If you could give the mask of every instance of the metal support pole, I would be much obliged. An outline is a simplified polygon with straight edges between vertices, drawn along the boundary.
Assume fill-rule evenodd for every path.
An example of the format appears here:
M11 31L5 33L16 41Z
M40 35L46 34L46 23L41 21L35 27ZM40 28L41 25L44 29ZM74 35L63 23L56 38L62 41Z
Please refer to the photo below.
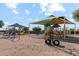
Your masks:
M21 31L20 33L21 29L19 27L19 41L20 39L20 35Z
M64 38L65 40L65 35L66 35L65 31L66 27L65 20L64 21Z
M30 22L29 24L29 31L28 32L30 38Z
M74 24L74 36L76 33L76 24Z

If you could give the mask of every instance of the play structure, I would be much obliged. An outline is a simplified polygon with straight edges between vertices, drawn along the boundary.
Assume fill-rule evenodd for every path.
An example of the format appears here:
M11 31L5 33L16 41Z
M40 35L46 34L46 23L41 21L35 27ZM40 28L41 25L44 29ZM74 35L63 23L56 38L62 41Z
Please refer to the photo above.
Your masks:
M13 30L7 30L3 33L3 37L8 38L16 38L16 32Z
M60 37L59 39L60 35L60 34L58 30L57 30L59 26L58 27L56 26L57 24L52 25L54 26L49 25L51 26L46 26L49 27L47 31L44 33L45 37L45 43L49 45L53 45L52 44L57 46L60 45L60 40L59 42ZM54 27L55 26L57 27ZM49 30L49 28L50 28L50 29Z
M22 30L20 29L25 27L17 23L15 23L15 24L7 26L5 31L3 33L3 37L7 39L9 39L9 38L13 40L16 39L14 38L20 39L20 34L24 34L26 32L24 31L20 31Z
M60 33L58 34L60 35L56 35L56 31L57 33L58 31L54 30L55 28L53 29L54 31L53 30L54 34L52 36L51 32L49 36L46 40L45 38L45 43L48 44L52 44L52 43L57 46L60 45L60 41L56 38L63 37L60 39L64 39L65 41L66 37L66 24L74 24L74 34L76 34L75 30L76 28L76 24L72 22L71 22L67 19L64 17L55 17L52 15L50 15L50 16L43 20L36 22L30 23L29 26L30 28L30 24L39 24L44 25L49 24L50 25L59 24L63 24L64 26L63 32L59 31L59 32L62 32ZM60 34L62 33L62 35ZM52 30L52 29L51 29L51 30Z

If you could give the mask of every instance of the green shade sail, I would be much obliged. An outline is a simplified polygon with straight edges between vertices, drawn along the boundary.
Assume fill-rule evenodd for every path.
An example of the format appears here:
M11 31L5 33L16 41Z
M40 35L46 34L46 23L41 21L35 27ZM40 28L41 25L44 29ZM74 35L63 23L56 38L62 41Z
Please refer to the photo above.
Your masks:
M46 18L43 20L31 23L32 24L42 24L40 25L49 24L64 24L64 22L67 24L75 24L69 21L69 20L62 16L63 17L57 17L50 15L50 16Z
M8 25L11 27L17 27L21 28L25 26L23 26L17 23L16 23L12 25Z

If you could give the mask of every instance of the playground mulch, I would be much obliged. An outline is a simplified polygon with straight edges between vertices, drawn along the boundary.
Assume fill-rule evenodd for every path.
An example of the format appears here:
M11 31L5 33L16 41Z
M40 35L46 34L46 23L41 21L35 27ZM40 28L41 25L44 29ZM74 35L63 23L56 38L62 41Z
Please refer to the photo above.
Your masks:
M79 56L79 44L78 41L79 43L78 39L76 39L74 38L75 42L71 42L73 38L69 39L71 40L67 39L68 40L61 40L61 45L59 46L49 46L44 43L43 35L38 35L32 34L30 35L22 35L21 34L20 39L16 38L15 39L9 38L10 39L6 38L8 39L2 38L0 40L0 55L3 56ZM76 40L77 40L77 42L76 44ZM69 43L68 41L69 40Z

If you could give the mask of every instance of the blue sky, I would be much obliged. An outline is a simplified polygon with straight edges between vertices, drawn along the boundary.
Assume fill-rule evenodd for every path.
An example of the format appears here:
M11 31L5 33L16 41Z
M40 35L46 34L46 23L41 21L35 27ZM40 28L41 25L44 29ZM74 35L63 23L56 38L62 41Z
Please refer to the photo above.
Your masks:
M6 25L15 24L13 23L18 23L22 25L28 26L29 23L41 20L50 15L60 16L64 16L71 21L76 23L78 28L79 24L78 25L79 22L75 22L72 17L72 15L73 11L79 8L79 4L77 3L0 3L0 20L3 20L4 21Z

